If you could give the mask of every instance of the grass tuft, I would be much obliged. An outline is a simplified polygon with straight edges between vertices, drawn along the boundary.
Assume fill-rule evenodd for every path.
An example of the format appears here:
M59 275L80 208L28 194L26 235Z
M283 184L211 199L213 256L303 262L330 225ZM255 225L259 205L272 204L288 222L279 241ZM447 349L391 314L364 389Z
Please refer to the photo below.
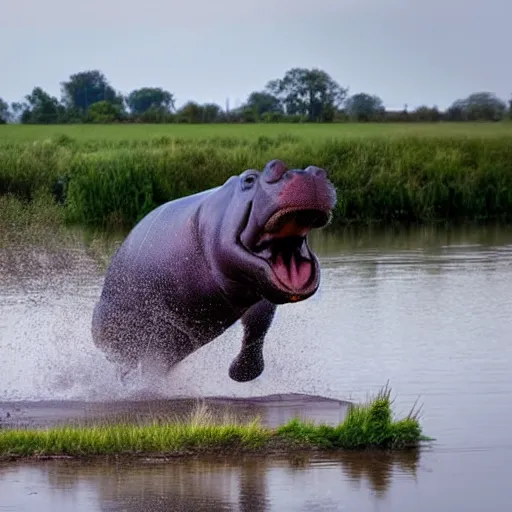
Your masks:
M296 419L278 429L277 433L295 441L304 442L313 446L324 448L367 449L375 448L398 449L413 446L419 441L424 439L417 413L411 411L406 418L394 421L392 417L392 402L390 398L391 391L387 384L375 397L365 404L353 405L350 409L343 423L335 427L310 423L305 423Z
M219 452L227 453L284 451L298 448L327 450L346 449L401 449L417 447L424 438L417 415L411 414L396 422L392 418L390 391L387 386L367 403L351 407L344 421L339 426L332 426L294 419L276 429L272 429L262 426L258 418L249 423L238 423L233 418L216 419L204 404L199 406L187 421L156 421L143 425L133 425L126 423L111 425L55 427L43 430L9 429L0 430L0 456L6 457L19 456L81 456L123 454L150 454L171 455Z

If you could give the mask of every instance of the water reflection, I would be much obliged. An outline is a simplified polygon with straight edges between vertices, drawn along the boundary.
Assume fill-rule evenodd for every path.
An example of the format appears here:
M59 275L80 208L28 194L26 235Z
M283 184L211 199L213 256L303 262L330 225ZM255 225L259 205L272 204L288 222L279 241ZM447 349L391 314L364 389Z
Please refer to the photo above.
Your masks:
M20 463L16 465L0 467L0 485L1 507L8 507L18 504L34 503L36 495L39 512L54 510L59 503L76 503L79 509L109 511L168 511L237 510L241 512L261 512L269 510L305 510L308 503L313 507L343 503L346 499L345 493L355 489L367 488L377 500L385 500L396 473L414 480L420 456L418 450L398 454L386 453L373 454L345 453L319 457L306 454L297 454L288 458L267 458L248 456L235 460L231 458L205 458L198 460L182 460L106 463L57 460L40 463ZM318 495L318 484L318 477L321 481L322 496Z
M447 247L495 246L499 247L510 243L512 235L512 226L495 223L489 224L481 224L469 223L460 225L453 225L443 224L402 226L404 225L367 227L349 226L343 228L335 229L331 228L312 232L310 238L315 249L325 256L339 255L340 251L363 251L370 250L385 254L398 251L426 250L435 253Z

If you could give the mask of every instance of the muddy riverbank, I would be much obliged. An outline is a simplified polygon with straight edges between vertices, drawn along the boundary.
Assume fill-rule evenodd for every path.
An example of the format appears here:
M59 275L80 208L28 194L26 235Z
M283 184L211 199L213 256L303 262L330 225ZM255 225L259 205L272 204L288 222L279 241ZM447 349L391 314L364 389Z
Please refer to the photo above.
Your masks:
M155 420L170 420L189 417L197 406L206 405L214 418L221 419L228 416L239 422L248 422L259 417L263 425L273 428L283 424L295 417L321 422L331 425L339 424L344 418L350 403L346 401L295 393L244 398L240 397L178 397L169 399L140 395L130 400L106 402L53 401L30 402L26 401L0 402L0 428L45 428L70 424L75 425L92 425L111 424L123 421L133 424L146 424Z

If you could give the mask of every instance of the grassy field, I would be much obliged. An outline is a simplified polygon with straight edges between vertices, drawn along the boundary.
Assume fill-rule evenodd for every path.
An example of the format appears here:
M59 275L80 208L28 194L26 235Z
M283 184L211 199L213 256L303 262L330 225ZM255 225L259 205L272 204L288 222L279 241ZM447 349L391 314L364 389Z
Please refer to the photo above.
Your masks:
M51 193L61 204L65 221L81 225L130 227L145 214L163 202L222 184L228 177L249 168L262 168L268 160L282 158L290 167L304 167L313 164L326 168L338 192L338 203L334 212L333 227L355 222L405 223L462 220L509 220L512 215L512 123L462 124L410 124L248 125L240 126L230 125L10 126L0 126L0 196L8 195L25 202Z
M345 449L392 449L396 450L418 447L420 442L427 439L423 434L417 415L414 410L401 420L393 420L389 388L384 388L377 396L366 404L351 407L344 421L337 426L310 423L295 419L276 429L265 428L256 420L247 424L239 424L233 421L215 422L205 408L198 410L189 421L157 421L143 425L120 424L83 427L75 426L57 427L39 430L17 429L0 430L0 457L31 456L56 456L60 455L81 456L118 454L143 455L153 454L164 455L187 455L216 452L231 453L249 452L266 453L278 451L286 452L297 448L322 450Z
M262 136L269 137L277 137L283 134L301 138L308 141L334 138L387 137L402 137L406 135L425 137L480 137L484 138L503 137L512 137L512 122L502 122L500 123L381 123L317 124L275 124L219 125L211 124L200 125L172 124L160 125L156 124L118 125L6 125L0 126L0 145L7 143L36 141L65 135L80 141L97 141L114 142L124 140L136 141L157 138L164 136L173 138L198 139L206 139L216 137L255 140Z

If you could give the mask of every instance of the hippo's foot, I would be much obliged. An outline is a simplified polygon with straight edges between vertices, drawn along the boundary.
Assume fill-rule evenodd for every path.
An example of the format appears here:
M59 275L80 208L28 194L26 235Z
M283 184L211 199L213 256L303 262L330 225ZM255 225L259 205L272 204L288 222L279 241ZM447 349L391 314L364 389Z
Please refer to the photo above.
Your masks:
M260 376L264 369L264 359L261 350L254 351L242 350L236 358L232 362L229 369L229 377L233 380L239 382L247 382L255 379Z

